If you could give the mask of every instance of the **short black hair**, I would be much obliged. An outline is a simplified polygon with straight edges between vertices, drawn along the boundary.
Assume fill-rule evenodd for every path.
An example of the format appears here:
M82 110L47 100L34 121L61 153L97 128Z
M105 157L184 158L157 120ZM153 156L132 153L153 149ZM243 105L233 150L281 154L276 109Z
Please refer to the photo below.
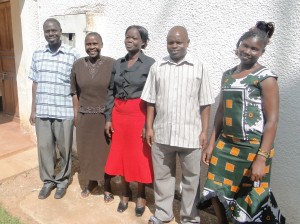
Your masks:
M97 32L91 32L87 33L87 34L85 38L87 38L89 36L94 36L100 39L101 42L103 43L101 35Z
M125 34L125 36L128 31L129 30L135 28L133 29L137 29L140 34L142 40L145 44L142 47L142 49L145 49L148 43L148 42L150 39L149 40L148 30L142 26L136 25L132 25L130 26L126 29Z
M43 27L44 27L47 22L52 22L57 24L60 29L61 29L61 25L59 21L57 19L53 18L49 18L44 22Z
M238 48L240 44L240 42L251 37L256 37L260 39L263 43L265 48L269 42L269 41L273 34L275 29L275 24L272 22L258 21L255 26L248 31L243 34L238 41L236 45L236 48Z

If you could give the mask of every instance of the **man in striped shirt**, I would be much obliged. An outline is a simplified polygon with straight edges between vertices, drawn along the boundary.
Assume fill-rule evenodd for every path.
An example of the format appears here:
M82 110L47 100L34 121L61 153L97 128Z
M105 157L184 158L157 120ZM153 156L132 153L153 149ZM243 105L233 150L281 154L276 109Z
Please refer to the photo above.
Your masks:
M29 79L33 81L32 88L32 107L29 122L36 127L36 131L39 163L40 177L44 184L39 194L38 199L46 199L50 194L52 189L57 188L54 197L58 199L62 198L66 192L67 187L71 176L71 154L73 135L73 114L72 99L70 95L70 79L71 69L74 61L80 57L75 49L70 46L63 44L60 39L62 31L60 24L56 19L50 18L45 21L43 25L44 35L48 44L33 53L32 62L29 75ZM56 146L60 154L60 171L55 174L56 158Z
M174 199L175 183L176 155L178 155L180 161L182 172L182 196L180 216L181 216L181 223L200 223L200 218L196 207L199 197L200 151L207 143L207 139L210 111L210 105L214 103L214 99L207 69L203 63L190 55L187 51L189 40L187 30L181 26L175 26L169 32L167 38L167 48L170 55L155 63L151 68L141 98L147 102L147 111L146 136L148 144L152 146L152 153L154 173L155 179L154 186L156 210L154 216L150 217L149 223L159 224L172 220L174 216L172 209L172 204Z

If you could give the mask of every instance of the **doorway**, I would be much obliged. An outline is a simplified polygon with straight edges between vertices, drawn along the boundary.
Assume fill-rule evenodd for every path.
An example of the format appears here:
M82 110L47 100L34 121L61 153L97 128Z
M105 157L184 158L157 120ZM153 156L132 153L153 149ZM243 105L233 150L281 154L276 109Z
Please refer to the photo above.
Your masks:
M5 1L1 0L0 3L0 99L1 107L0 105L1 112L7 115L18 117L19 115L18 101L17 88L16 71L15 66L15 58L14 51L12 30L11 11L10 1Z

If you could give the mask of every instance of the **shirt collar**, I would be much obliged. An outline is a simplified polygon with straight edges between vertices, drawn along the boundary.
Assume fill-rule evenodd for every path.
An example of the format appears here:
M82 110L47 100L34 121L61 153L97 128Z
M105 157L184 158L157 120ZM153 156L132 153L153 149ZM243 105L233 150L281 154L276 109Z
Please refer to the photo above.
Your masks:
M177 63L173 61L170 57L170 55L167 56L163 58L160 64L162 65L163 64L168 63L178 65L180 65L185 63L189 64L194 65L194 60L192 56L188 53L187 53L183 59Z
M139 56L137 60L141 62L141 63L145 62L146 58L146 55L142 52L144 51L140 51L140 52ZM125 57L121 58L121 63L123 63L127 61L128 61L129 54L126 54Z
M53 54L58 54L59 52L64 53L66 52L66 49L65 44L61 43L61 45L57 51L58 52L52 52L49 46L49 44L45 45L44 50L44 52L48 52L47 51Z

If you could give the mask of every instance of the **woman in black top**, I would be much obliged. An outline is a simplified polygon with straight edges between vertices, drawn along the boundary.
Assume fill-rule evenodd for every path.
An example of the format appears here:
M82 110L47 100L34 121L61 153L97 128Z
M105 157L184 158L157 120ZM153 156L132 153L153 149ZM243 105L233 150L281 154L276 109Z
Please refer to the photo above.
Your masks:
M136 216L140 216L144 213L146 201L145 198L145 184L152 183L153 175L151 153L151 149L143 140L146 115L146 107L145 102L140 99L141 94L151 66L154 62L154 59L145 55L142 50L146 48L149 39L148 32L144 27L134 25L127 28L125 35L125 46L128 52L127 56L118 59L113 68L111 81L109 87L105 113L106 121L105 132L111 138L112 142L110 151L106 165L105 172L111 175L119 175L123 177L123 185L121 201L118 207L118 212L122 212L126 210L128 206L128 202L132 195L131 191L129 187L129 182L136 181L138 185L137 205L135 210Z

